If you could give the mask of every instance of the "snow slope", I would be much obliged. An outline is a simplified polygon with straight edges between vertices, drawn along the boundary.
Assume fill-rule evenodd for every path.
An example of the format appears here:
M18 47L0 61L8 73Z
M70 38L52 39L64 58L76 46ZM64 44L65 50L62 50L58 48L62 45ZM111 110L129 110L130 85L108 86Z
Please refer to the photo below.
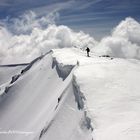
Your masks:
M55 49L37 58L25 67L17 70L16 74L12 75L9 81L9 77L3 80L1 93L0 96L0 140L52 140L97 140L140 140L140 112L139 108L140 104L140 89L139 85L140 81L140 61L133 59L124 59L99 57L92 53L91 52L91 57L86 57L86 53L82 50L75 48L65 48L61 49Z
M54 50L54 57L60 62L64 65L70 64L76 64L78 60L79 67L74 71L74 78L78 86L81 93L80 97L83 101L85 106L85 110L87 111L89 115L92 120L93 128L94 128L93 135L93 139L96 140L140 140L140 109L139 111L140 103L140 85L139 87L140 79L140 61L132 59L121 59L113 58L115 59L96 57L91 55L91 57L87 58L84 53L81 56L82 50L77 53L77 49L71 48L73 49Z
M52 59L51 51L43 56L39 57L33 61L22 70L15 75L13 75L11 80L7 81L5 86L3 92L0 97L0 140L30 140L47 139L54 140L58 139L65 140L75 140L79 139L86 140L92 140L91 132L92 128L88 117L84 110L78 109L76 102L72 80L73 66L65 67L63 72L63 65L62 68L60 63L59 66L57 62L53 57Z
M10 80L11 77L17 73L27 65L0 65L0 85L3 83L8 82L6 81Z

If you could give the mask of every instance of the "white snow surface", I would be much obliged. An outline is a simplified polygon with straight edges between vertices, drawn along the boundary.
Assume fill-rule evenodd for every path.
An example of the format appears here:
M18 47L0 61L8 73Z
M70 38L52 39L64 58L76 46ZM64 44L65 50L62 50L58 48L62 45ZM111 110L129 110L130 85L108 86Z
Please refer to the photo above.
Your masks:
M38 58L30 63L27 67L20 71L10 80L2 84L2 89L3 93L1 93L0 98L0 140L40 140L38 139L47 140L76 140L80 138L82 140L91 140L92 138L90 127L90 125L87 120L87 116L83 110L78 109L75 97L74 92L72 81L72 77L73 69L69 75L63 75L57 68L57 61L54 62L50 51L50 53L43 57ZM66 69L69 70L69 67Z
M80 51L73 49L66 49L60 50L54 50L54 57L61 63L65 65L69 64L70 65L76 64L78 60L79 67L74 71L74 76L81 92L86 98L85 104L85 108L89 115L92 120L93 127L94 129L92 134L94 140L140 140L140 118L140 85L139 87L140 79L140 61L133 59L124 59L114 58L114 59L99 57L91 54L91 57L86 57L85 54Z
M16 74L26 66L18 66L20 65L14 66L7 66L9 65L5 66L1 66L0 64L0 85L10 80L12 76Z
M26 66L26 67L15 69L15 72L4 71L10 76L1 81L0 104L0 140L68 140L133 140L140 140L140 109L139 111L140 103L140 60L128 59L99 57L93 52L90 53L91 57L87 57L85 51L77 48L64 48L62 49L55 49L47 54L36 59ZM3 73L5 67L3 67Z

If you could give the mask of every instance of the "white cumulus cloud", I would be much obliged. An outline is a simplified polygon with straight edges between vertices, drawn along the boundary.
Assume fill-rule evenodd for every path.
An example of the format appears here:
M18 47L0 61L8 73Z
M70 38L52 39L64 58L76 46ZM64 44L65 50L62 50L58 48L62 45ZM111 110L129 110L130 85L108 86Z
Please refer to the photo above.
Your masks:
M140 32L140 23L132 18L127 18L119 23L117 27L115 27L110 36L105 37L98 43L94 38L83 32L76 32L72 30L68 27L63 25L58 26L54 25L56 17L58 17L57 13L51 13L43 17L38 17L34 12L29 12L29 13L21 16L20 18L12 19L14 24L10 26L18 33L15 34L9 30L11 29L6 27L7 23L3 22L3 26L0 26L0 64L15 63L19 63L28 62L40 55L43 54L51 49L56 48L60 48L77 46L79 48L83 48L87 47L91 48L93 52L100 55L107 54L114 57L129 58L133 58L140 59L140 38L139 40ZM45 27L44 24L48 24Z
M53 22L46 27L42 29L42 24L47 20L49 24L49 20L50 21L54 21L54 16L52 15L48 15L48 18L44 17L42 17L38 19L36 19L36 15L32 12L28 15L22 16L21 20L19 19L14 19L15 22L14 27L17 27L16 32L17 30L18 34L12 34L6 27L1 27L0 34L0 62L1 64L12 63L17 63L28 62L40 55L43 54L51 49L56 48L73 47L71 46L84 47L88 46L90 47L94 47L96 43L96 42L93 38L86 34L82 32L75 32L66 26L60 25L62 26L57 26L53 24ZM29 33L23 34L26 30L31 30Z
M101 54L107 54L114 57L129 58L133 58L140 59L140 27L140 23L135 20L132 18L129 17L119 23L119 25L115 28L114 29L111 35L112 36L105 37L103 38L94 50L96 53Z

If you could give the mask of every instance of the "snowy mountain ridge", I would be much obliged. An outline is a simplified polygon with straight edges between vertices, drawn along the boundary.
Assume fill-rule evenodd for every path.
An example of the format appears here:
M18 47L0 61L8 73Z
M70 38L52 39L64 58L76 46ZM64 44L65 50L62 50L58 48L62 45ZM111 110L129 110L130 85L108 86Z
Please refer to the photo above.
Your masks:
M140 128L139 121L140 113L139 109L140 101L140 95L139 93L140 89L139 85L140 79L140 70L139 66L140 64L139 60L132 59L110 58L99 57L91 52L91 57L86 57L86 53L81 50L76 48L65 48L61 49L54 49L34 60L26 66L20 66L15 73L8 71L6 73L11 79L7 81L4 78L4 83L1 82L0 109L0 131L3 132L10 130L17 130L21 133L7 134L0 133L0 139L9 140L25 140L39 140L37 139L46 140L78 140L76 139L85 140L105 140L103 139L112 140L131 140L132 138L135 140L139 140L140 137L139 132ZM0 69L5 69L5 67L0 67Z
M80 111L77 106L81 102L82 102L82 98L77 98L78 95L72 94L74 90L72 82L71 83L73 70L75 66L65 66L63 71L63 68L55 59L51 57L51 51L43 56L41 56L34 60L17 74L14 76L12 78L4 87L0 97L1 99L1 104L6 104L11 108L10 112L8 108L4 110L2 106L0 108L1 116L0 123L2 128L2 132L8 130L23 130L28 132L29 130L35 132L31 135L17 135L19 134L7 135L1 134L0 137L2 139L30 139L46 139L47 136L50 139L56 139L56 136L52 136L48 135L48 131L53 132L51 129L55 129L51 126L55 123L53 122L58 122L57 117L55 116L59 116L59 112L61 112L63 112L63 107L67 106L66 107L68 111L64 111L64 116L70 113L68 112L74 111L74 117L78 119L72 121L72 117L70 118L70 122L76 121L76 124L72 124L75 126L69 129L74 129L82 131L83 133L79 132L74 133L70 131L68 131L66 136L58 133L57 138L60 137L60 139L66 139L71 132L73 136L73 139L77 139L77 135L82 135L82 139L91 139L90 131L88 132L84 132L86 128L87 130L92 128L90 118L87 117L87 113L84 110ZM36 84L38 80L42 80L40 76L34 79L32 75L37 68L40 71L45 70L45 72L49 73L48 78L45 79L46 82L40 82L44 85L39 85L38 91L33 90L34 86L28 82L30 81ZM44 93L40 93L42 92L44 86L45 90L50 96L50 97L46 95L48 102L46 106L46 110L42 108L44 106L40 106L43 112L34 110L36 105L34 103L38 98L32 94L36 94L39 96L41 101L43 96L44 99ZM53 88L48 89L46 88L45 84L49 82L52 88L55 82L57 86L59 80L60 85L59 85L57 90ZM65 121L61 118L67 128L69 126L69 122ZM43 116L43 120L39 119L35 120L38 115L42 118ZM12 119L9 119L9 123L5 124L10 115ZM69 95L72 101L66 101ZM26 106L22 106L24 101L26 101ZM50 70L45 66L47 62ZM31 113L28 113L27 109L31 109ZM58 127L63 128L63 122L62 125L58 125ZM44 110L47 113L44 119ZM53 70L54 76L50 77ZM44 105L47 102L43 99ZM10 100L11 96L16 96ZM38 125L38 128L34 128L34 126ZM5 101L9 98L9 102ZM83 127L81 128L73 128L75 127ZM42 72L38 72L40 73L43 77ZM83 136L84 133L86 134L84 138ZM28 83L24 83L25 80ZM19 99L18 96L22 96ZM32 106L28 106L32 103ZM31 115L35 113L35 116ZM29 118L32 116L35 118ZM30 123L26 123L29 121L30 119ZM75 84L75 89L77 89L76 86ZM76 104L75 100L77 101L77 105ZM20 115L22 112L23 116ZM26 93L27 91L26 95L22 95ZM52 93L56 95L51 95ZM21 111L20 107L23 109ZM53 92L50 91L53 89ZM71 73L70 75L70 71L72 71ZM48 81L52 80L52 82ZM66 105L64 105L65 101ZM71 104L68 106L67 104ZM27 122L27 118L29 119ZM17 112L17 114L14 113ZM61 114L60 115L62 118ZM56 129L55 132L56 134Z
M79 67L74 71L74 76L80 92L84 95L83 99L87 101L83 103L87 104L86 105L86 109L92 121L92 125L94 129L92 135L94 140L105 140L103 139L112 140L132 140L130 139L139 140L140 138L140 133L139 135L140 129L139 121L140 113L139 109L140 103L140 95L139 93L140 89L139 85L140 81L140 64L139 60L130 59L112 58L114 59L98 57L91 53L91 57L87 58L85 53L74 48L69 49L65 48L66 49L62 49L54 50L54 55L58 61L64 65L70 64L76 64L78 60Z

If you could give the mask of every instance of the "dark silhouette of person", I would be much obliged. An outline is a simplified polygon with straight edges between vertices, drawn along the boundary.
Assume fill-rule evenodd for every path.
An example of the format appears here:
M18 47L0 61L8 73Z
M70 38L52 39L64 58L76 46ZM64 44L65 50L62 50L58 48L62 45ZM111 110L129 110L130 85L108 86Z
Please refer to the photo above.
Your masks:
M59 96L58 100L58 104L60 102L61 98Z
M87 53L87 57L89 57L90 48L89 50L88 46L86 49Z

